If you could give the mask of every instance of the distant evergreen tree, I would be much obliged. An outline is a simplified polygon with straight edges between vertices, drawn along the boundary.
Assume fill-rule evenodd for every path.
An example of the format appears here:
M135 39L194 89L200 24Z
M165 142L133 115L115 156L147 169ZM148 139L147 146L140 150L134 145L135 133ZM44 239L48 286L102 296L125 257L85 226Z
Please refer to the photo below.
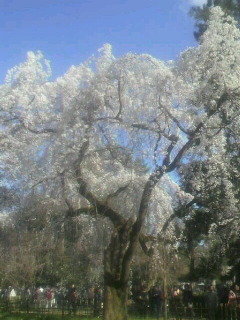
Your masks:
M209 18L210 9L215 6L219 6L223 9L226 14L233 16L236 20L240 22L240 0L207 0L207 3L201 6L194 6L190 9L189 13L195 20L195 26L197 30L195 31L194 32L194 36L197 41L199 41L202 35L205 31L207 28L207 22Z

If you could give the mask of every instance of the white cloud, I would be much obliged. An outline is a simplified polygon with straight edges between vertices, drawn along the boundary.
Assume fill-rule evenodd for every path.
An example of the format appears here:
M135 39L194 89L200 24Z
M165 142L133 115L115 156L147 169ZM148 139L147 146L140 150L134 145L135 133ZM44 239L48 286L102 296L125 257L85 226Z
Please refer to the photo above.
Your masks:
M207 0L180 0L179 5L179 9L186 14L188 14L189 10L191 7L192 6L201 6L206 3L207 3Z
M207 2L206 0L188 0L188 2L192 5L201 6Z

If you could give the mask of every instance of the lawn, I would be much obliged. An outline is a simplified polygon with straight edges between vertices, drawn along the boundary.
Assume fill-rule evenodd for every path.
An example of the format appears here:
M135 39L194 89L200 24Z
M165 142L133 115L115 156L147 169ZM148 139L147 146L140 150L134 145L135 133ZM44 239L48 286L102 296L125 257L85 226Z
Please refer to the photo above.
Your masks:
M1 313L0 314L0 320L99 320L103 318L101 317L93 317L75 316L77 317L67 315L63 316L59 315L52 315L32 314L25 314L21 313L17 314ZM129 317L129 320L143 320L143 318L135 317ZM146 319L149 320L155 320L155 319L147 317Z
M64 315L66 316L58 315L52 315L32 314L28 314L20 313L18 314L0 313L0 320L97 320L104 319L101 317L96 317L75 316ZM129 320L156 320L156 318L150 317L148 316L144 318L145 317L139 317L129 316ZM193 318L196 320L203 320L207 318L205 318ZM175 320L175 318L169 317L168 320ZM189 316L188 318L182 318L182 320L189 320ZM163 320L163 318L160 319Z
M74 320L99 320L99 318L87 317L81 317L77 316L77 317L67 315L63 316L59 315L52 315L34 314L27 314L21 313L17 314L1 313L0 315L0 319L3 320L71 320L69 319Z
M101 317L97 317L99 318L93 317L81 317L77 316L77 317L67 315L62 317L61 315L43 315L23 314L9 314L3 313L1 314L0 315L0 319L3 320L99 320L103 318ZM129 317L129 320L143 320L143 318ZM148 318L146 319L150 320L152 319Z
M0 314L0 320L99 320L103 318L101 317L97 317L99 318L93 317L75 316L77 317L67 315L63 316L59 315L52 315L32 314L25 314L21 313L17 314L1 313ZM139 317L129 317L129 320L142 320L145 318ZM155 318L153 318L147 317L146 320L155 320Z

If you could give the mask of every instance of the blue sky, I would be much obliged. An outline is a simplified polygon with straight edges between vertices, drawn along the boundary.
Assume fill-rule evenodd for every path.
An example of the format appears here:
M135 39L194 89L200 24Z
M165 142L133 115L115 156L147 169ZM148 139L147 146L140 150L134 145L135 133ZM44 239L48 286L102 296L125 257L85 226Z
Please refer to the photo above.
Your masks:
M81 63L94 53L105 43L112 43L114 56L120 56L128 52L141 53L148 53L163 60L175 59L180 52L190 46L196 45L193 35L193 22L187 12L191 4L202 4L203 0L99 0L0 0L0 36L1 40L0 61L0 81L3 82L7 70L17 64L25 60L27 51L42 51L45 57L51 61L54 77L61 75L72 65Z

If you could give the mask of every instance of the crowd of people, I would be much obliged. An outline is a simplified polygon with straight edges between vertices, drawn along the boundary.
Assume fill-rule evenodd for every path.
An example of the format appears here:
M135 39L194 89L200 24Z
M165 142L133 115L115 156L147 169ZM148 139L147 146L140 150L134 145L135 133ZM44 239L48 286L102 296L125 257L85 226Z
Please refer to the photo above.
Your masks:
M33 307L37 309L46 309L61 308L67 309L69 314L76 314L77 308L79 306L84 306L89 307L94 309L94 313L98 313L102 306L102 290L99 286L93 287L86 289L78 290L74 284L71 284L68 288L62 287L44 287L40 286L36 288L27 288L27 289L12 287L10 286L6 289L0 289L0 296L1 300L6 302L10 302L13 307L20 303L24 305L29 307Z
M220 284L216 286L212 285L213 284L203 287L202 289L198 288L194 290L189 284L185 284L182 289L177 288L173 289L171 302L173 305L173 309L181 308L188 312L194 318L194 309L201 308L205 309L209 320L215 320L226 317L226 313L231 314L231 319L235 320L240 319L240 293L239 286L235 284L231 286L224 284Z
M133 287L129 299L132 303L131 304L143 317L150 314L159 320L163 312L163 308L167 306L171 312L176 313L186 312L194 319L196 307L205 308L209 320L218 320L216 315L219 308L226 308L234 315L232 319L240 319L240 290L237 284L232 285L231 287L223 284L216 286L211 285L201 288L188 284L184 284L170 288L166 293L158 284L152 287L144 286ZM54 288L44 287L22 289L10 287L6 289L0 289L0 297L13 303L19 301L25 301L31 306L38 308L67 308L69 314L76 314L78 306L88 306L94 310L95 315L99 314L103 307L103 291L100 286L90 287L86 289L77 290L74 283L67 288L59 287Z
M237 284L231 286L223 284L220 284L216 286L212 285L206 285L199 287L197 285L193 286L190 284L180 284L182 285L172 287L165 293L160 286L154 286L149 289L146 285L133 290L132 299L137 310L143 317L150 314L159 320L163 312L164 307L169 309L172 314L180 315L179 320L183 315L193 318L196 316L196 312L201 311L201 313L205 313L209 320L215 320L224 319L229 317L233 320L240 320L240 290ZM221 312L221 317L219 316L219 312ZM225 315L227 314L231 315L228 317Z

